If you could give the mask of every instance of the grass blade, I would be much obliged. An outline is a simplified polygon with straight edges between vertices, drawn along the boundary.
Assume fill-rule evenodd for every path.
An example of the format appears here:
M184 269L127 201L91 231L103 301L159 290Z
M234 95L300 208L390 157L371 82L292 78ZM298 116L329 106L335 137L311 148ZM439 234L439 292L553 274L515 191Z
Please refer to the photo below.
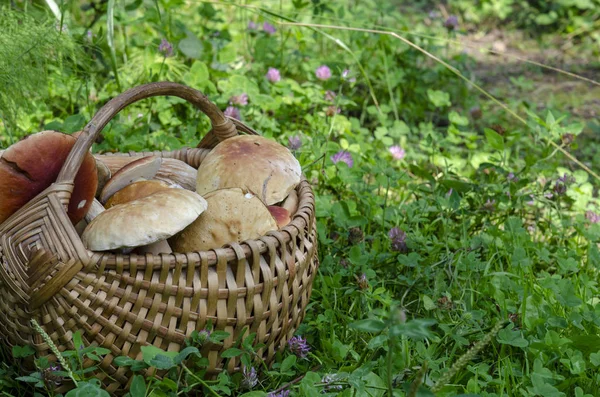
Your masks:
M60 8L57 3L53 0L45 0L45 1L48 6L50 10L54 15L58 21L61 21L62 17L61 10L60 12Z
M107 38L108 44L110 51L111 64L117 85L118 89L121 90L121 87L118 74L117 67L116 51L115 47L114 38L114 14L115 0L109 0L107 7Z

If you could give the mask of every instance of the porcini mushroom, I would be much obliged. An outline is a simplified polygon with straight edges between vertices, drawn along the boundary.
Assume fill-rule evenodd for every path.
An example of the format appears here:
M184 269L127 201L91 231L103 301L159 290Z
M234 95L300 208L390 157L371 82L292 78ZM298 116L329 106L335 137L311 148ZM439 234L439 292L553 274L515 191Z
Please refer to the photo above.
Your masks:
M280 206L285 209L289 212L290 216L292 216L297 212L299 203L298 200L298 195L295 189L291 191L290 192L287 198L282 202Z
M191 224L168 241L174 252L184 252L204 250L218 248L228 243L237 242L259 237L272 230L277 230L277 224L270 212L260 199L250 193L245 193L239 188L230 188L213 191L204 196L207 202L208 209Z
M156 180L146 180L134 182L115 193L105 204L105 208L108 209L116 205L123 204L148 196L159 191L170 189L173 187L165 182Z
M109 198L118 191L135 181L151 179L155 176L161 164L162 159L160 157L148 156L139 159L128 164L115 173L109 181L105 185L99 198L100 202L106 203Z
M109 168L101 161L96 159L96 163L98 178L98 184L96 192L95 197L99 197L103 189L106 184L111 178L112 174Z
M183 189L168 189L125 204L117 205L101 213L88 225L82 235L82 241L89 250L96 251L102 251L145 246L172 236L183 229L197 219L207 208L207 201L196 193Z
M0 224L4 221L29 201L55 182L63 164L75 143L76 139L69 135L54 131L44 131L31 135L9 147L2 155L0 159ZM74 187L70 200L67 213L72 223L76 224L84 217L91 205L96 191L98 182L95 161L91 154L87 153L83 161L74 181Z
M267 208L275 220L277 224L278 227L280 228L290 223L291 220L289 211L286 209L282 207L278 206L268 206Z
M196 189L197 169L178 159L162 157L161 165L153 179L155 179L179 185L185 189L195 191ZM135 157L114 155L102 155L96 154L94 157L106 165L110 169L113 174L139 158Z
M224 140L208 153L198 169L196 191L202 195L218 189L237 187L251 192L257 196L268 206L282 201L300 181L301 175L301 168L299 162L287 148L272 140L257 135L241 135Z

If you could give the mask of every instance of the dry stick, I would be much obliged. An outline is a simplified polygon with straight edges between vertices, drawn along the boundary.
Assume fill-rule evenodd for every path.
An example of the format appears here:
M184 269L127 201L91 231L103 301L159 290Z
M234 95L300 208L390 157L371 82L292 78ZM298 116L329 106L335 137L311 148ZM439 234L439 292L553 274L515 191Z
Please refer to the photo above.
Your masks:
M305 27L326 28L340 30L345 30L379 34L389 35L398 39L428 56L446 67L459 77L475 88L526 126L529 127L527 121L513 111L506 105L497 99L475 83L464 76L455 68L444 61L403 37L393 32L373 29L368 29L319 24L303 23L277 22L278 24L283 25ZM599 181L600 181L600 176L560 146L549 139L549 143L563 153L567 157Z
M275 394L280 392L284 390L292 385L301 381L306 375L307 374L304 374L298 377L272 392L269 394ZM309 371L313 372L319 369L320 369L321 365L318 365L314 367Z
M440 37L409 32L403 32L409 35L428 39L444 41L451 44L460 45L470 48L481 50L488 53L515 59L522 62L530 64L562 74L569 76L573 78L588 82L595 85L600 86L600 82L579 75L556 67L550 66L509 53L479 47L476 42L472 44Z

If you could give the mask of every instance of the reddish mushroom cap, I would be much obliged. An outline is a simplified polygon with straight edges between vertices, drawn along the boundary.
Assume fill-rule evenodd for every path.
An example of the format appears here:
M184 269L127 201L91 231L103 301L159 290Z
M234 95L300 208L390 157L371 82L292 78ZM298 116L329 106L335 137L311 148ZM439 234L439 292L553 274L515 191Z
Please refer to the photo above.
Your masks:
M33 198L55 182L63 164L75 143L76 139L69 135L53 131L44 131L31 135L11 146L5 151L0 159L0 223L3 222ZM82 219L92 203L97 186L98 181L95 162L91 154L87 153L74 182L74 189L67 212L72 223L76 224Z

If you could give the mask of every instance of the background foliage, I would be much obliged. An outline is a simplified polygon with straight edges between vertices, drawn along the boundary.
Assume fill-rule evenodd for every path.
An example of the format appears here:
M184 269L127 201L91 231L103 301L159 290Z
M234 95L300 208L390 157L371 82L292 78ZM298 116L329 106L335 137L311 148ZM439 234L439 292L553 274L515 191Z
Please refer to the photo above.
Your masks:
M600 269L597 161L599 124L592 113L578 112L589 103L582 99L599 85L586 80L570 98L554 80L543 97L534 97L543 80L557 77L536 65L499 64L498 69L517 68L513 76L498 75L494 64L509 57L484 58L455 43L500 28L541 43L569 42L562 50L591 60L588 64L568 65L592 80L598 76L599 1L595 0L544 2L507 0L455 1L451 8L431 2L365 1L217 2L162 0L31 2L22 0L0 7L0 147L6 147L21 137L43 129L78 132L106 100L137 84L165 80L180 82L202 90L226 112L293 149L316 192L321 265L307 316L298 334L301 338L280 354L271 369L253 361L251 338L227 353L243 357L246 372L203 382L204 361L196 348L208 338L217 344L224 335L199 332L178 356L148 348L142 361L119 360L136 371L130 396L168 396L201 390L210 395L333 396L595 396L600 394L600 308L598 274ZM126 108L106 129L93 151L165 150L194 145L208 128L208 120L178 98L153 98ZM39 359L37 372L23 375L18 369L19 360L32 354L30 348L16 348L6 354L0 368L0 391L12 395L51 394L66 377L77 381L79 392L102 394L80 365L83 356L99 360L107 349L85 345L74 335L78 351L66 352L60 366ZM161 382L140 375L150 366L170 370ZM388 34L334 29L315 24L377 29ZM529 54L531 50L509 40L508 44ZM499 97L495 102L478 88Z

